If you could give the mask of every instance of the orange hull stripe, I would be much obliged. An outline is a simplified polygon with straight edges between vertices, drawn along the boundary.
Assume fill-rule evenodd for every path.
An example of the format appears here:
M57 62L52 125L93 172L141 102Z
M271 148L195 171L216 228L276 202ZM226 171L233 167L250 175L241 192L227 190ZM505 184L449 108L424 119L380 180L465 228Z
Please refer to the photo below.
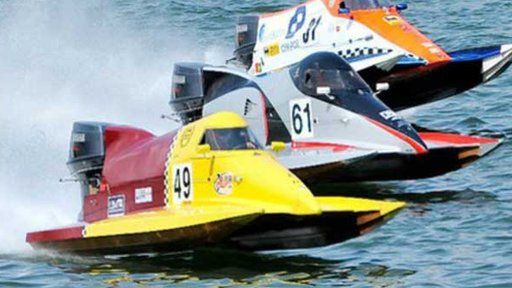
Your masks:
M354 20L366 26L387 40L413 54L426 60L430 63L451 61L451 57L440 47L409 23L397 12L395 7L388 9L357 10L350 13Z

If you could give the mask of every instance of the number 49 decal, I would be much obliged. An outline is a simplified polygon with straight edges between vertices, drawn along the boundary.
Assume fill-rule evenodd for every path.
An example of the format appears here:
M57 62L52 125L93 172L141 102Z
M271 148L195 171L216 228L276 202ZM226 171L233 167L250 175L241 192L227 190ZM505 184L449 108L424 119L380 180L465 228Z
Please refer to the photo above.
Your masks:
M312 107L310 99L299 99L295 100L290 100L290 119L292 139L301 139L314 137L313 124L313 114Z
M193 199L192 168L191 163L184 164L178 165L173 166L173 204L179 204L183 202L189 202Z

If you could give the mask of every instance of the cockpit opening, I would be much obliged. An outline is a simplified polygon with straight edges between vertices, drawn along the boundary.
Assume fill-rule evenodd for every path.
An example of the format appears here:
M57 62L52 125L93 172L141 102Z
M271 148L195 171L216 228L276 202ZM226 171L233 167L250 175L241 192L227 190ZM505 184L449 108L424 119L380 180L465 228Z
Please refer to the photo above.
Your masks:
M370 88L358 74L345 61L335 54L331 53L317 53L305 59L290 70L292 79L298 89L304 94L315 97L318 96L318 88L327 87L335 94L340 95L352 95L357 94L362 95L366 93L372 93Z
M212 129L207 129L200 144L206 144L210 145L212 151L217 151L240 150L258 150L263 149L262 145L259 143L254 135L247 127L241 128L234 128Z
M362 10L373 9L392 6L392 3L388 0L343 0L345 1L340 4L344 6L339 8L347 8L351 10Z

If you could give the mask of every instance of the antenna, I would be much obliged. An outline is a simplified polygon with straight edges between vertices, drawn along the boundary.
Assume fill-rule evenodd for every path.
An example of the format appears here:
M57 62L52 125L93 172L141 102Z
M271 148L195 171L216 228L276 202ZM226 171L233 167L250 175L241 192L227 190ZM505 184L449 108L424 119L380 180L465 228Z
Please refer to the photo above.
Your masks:
M177 115L175 114L170 115L162 114L161 114L160 118L163 119L165 119L170 120L177 123L181 123L181 120L175 116Z
M85 181L75 178L60 178L59 181L59 183L77 182L80 183Z

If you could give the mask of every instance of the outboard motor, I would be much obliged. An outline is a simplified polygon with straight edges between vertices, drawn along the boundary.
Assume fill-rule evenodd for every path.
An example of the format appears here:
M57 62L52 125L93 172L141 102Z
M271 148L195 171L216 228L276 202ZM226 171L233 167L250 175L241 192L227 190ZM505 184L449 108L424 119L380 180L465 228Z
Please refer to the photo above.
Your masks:
M101 177L105 156L104 133L108 124L104 123L90 122L75 122L73 128L70 144L69 158L67 164L71 174L79 180L81 187L82 198L86 195L97 192L101 182Z
M171 95L171 98L169 104L176 113L181 118L183 125L201 118L202 116L202 110L205 86L202 69L205 65L197 63L178 63L174 65L173 80Z
M247 16L242 16L238 17L237 21L236 30L235 49L234 54L236 60L248 69L252 64L253 56L253 52L255 47L258 35L258 30L259 16L255 15L251 15Z

